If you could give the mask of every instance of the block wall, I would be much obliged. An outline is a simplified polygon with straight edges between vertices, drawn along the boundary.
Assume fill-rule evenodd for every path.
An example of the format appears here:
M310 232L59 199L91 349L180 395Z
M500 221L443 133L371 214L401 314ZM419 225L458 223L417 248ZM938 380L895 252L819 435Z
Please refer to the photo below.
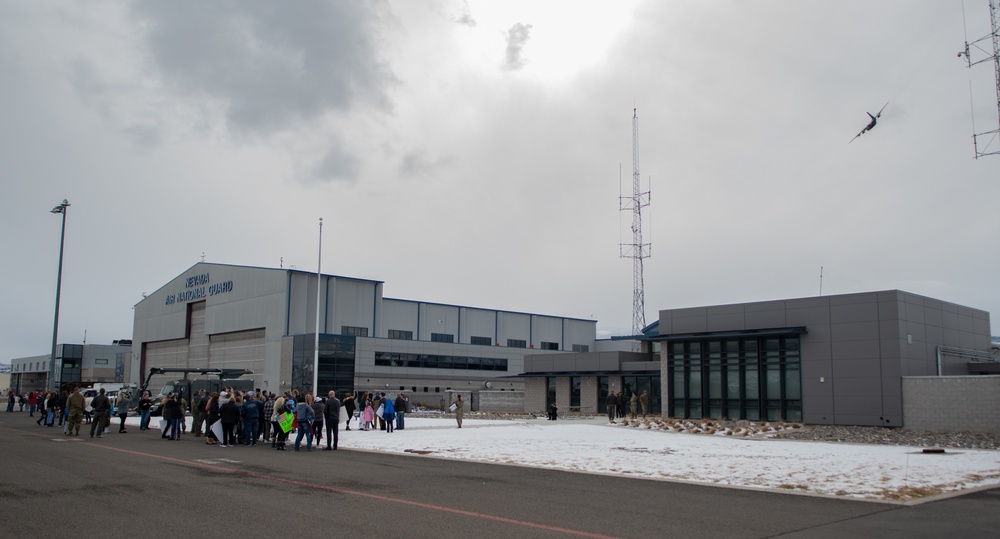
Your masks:
M962 431L1000 433L1000 413L1000 376L948 376L944 377L904 377L902 381L904 428L942 432Z

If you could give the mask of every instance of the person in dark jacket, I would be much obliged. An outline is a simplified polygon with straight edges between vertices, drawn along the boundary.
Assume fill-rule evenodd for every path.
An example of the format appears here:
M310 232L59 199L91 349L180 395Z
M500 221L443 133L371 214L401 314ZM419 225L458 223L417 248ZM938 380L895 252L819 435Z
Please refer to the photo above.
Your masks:
M408 400L403 393L400 393L395 400L394 404L396 416L396 429L400 430L404 429L404 416L408 411L407 409L409 404Z
M111 406L110 400L105 394L105 389L101 388L98 395L94 397L91 403L94 416L91 425L90 437L94 437L96 429L98 439L101 438L107 421L109 417L109 413Z
M618 403L617 399L613 391L609 391L609 393L606 402L608 412L609 422L614 423L616 415L616 410Z
M219 393L213 391L208 407L208 415L206 431L206 445L215 445L219 443L219 440L212 427L216 423L220 420L220 406L219 402L220 398Z
M347 410L348 416L345 428L345 430L350 430L350 423L353 418L357 405L354 396L349 392L347 392L342 402L342 406Z
M325 413L325 407L320 398L316 398L311 404L314 414L314 421L312 425L312 432L313 438L319 446L323 433L323 428Z
M262 408L262 404L251 394L244 402L241 408L241 415L243 420L244 436L244 442L246 446L256 445Z
M324 412L326 428L326 436L327 446L323 449L328 450L335 450L338 448L339 434L339 425L341 410L341 402L336 396L336 392L330 390L324 406ZM331 435L332 437L332 447L331 444Z
M182 413L180 404L177 395L171 393L163 404L163 418L167 423L166 428L160 437L172 440L178 440L180 437L180 418Z
M145 390L138 404L138 408L140 415L140 426L139 430L142 431L148 430L152 405L149 392Z
M234 400L229 400L219 408L220 421L222 422L223 436L221 447L230 447L235 445L235 427L239 424L241 415L241 409L239 404Z
M63 426L65 420L68 416L67 400L69 395L68 395L67 391L61 391L57 400L57 407L59 422L59 426Z

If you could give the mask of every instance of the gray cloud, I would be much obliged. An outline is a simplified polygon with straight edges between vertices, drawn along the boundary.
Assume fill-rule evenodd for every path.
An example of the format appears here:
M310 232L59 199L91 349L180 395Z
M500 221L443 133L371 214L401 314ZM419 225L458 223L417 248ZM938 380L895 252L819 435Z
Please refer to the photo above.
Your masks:
M522 56L522 49L530 38L530 32L532 25L519 22L512 26L511 29L504 34L507 40L506 52L504 66L507 70L517 70L523 67L526 62Z
M443 167L447 166L452 162L452 158L448 156L442 157L435 159L428 159L424 152L416 151L412 151L407 153L402 157L399 169L402 174L410 176L425 175L432 173Z
M361 168L361 164L359 160L351 154L347 152L339 145L335 145L330 148L312 171L313 177L318 180L327 181L345 181L350 182L355 180L358 176Z
M475 27L477 24L476 20L472 17L470 6L469 8L468 2L463 2L460 12L459 16L456 18L456 22L462 25L471 27Z
M176 91L192 96L219 100L226 108L227 121L231 129L259 133L286 128L300 121L312 119L330 111L345 111L364 103L386 111L392 107L386 91L396 80L379 55L376 42L379 4L347 2L274 3L262 0L217 0L210 2L171 3L139 2L132 4L132 14L144 25L149 57L160 71L164 81Z

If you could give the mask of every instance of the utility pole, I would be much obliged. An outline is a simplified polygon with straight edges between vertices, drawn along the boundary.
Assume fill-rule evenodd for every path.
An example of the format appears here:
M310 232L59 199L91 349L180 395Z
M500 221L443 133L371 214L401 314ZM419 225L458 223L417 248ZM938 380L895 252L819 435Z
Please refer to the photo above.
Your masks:
M66 217L70 204L65 198L61 204L52 209L50 213L62 215L62 225L61 229L56 293L51 356L50 358L49 377L47 387L49 391L54 391L57 389L56 384L56 361L59 317L62 273L65 231L66 227Z

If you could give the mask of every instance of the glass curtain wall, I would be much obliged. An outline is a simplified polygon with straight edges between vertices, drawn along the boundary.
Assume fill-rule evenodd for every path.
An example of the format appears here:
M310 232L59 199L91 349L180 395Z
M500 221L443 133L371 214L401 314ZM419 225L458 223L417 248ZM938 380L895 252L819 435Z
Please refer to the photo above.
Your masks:
M630 412L630 401L633 389L637 397L640 397L644 391L648 391L649 396L648 401L648 414L660 415L662 410L661 385L661 376L655 375L633 375L622 377L624 390L623 393L625 411ZM642 414L641 402L637 404L637 413ZM606 399L608 390L604 389L604 399ZM604 409L606 414L606 403Z
M320 334L318 382L318 394L325 397L331 389L340 394L349 390L354 390L356 340L355 336ZM311 392L313 381L314 345L315 336L306 334L294 336L293 347L292 387Z
M691 418L801 421L801 382L799 337L795 335L762 338L748 337L743 338L676 341L667 343L669 416L679 418Z
M606 415L608 411L607 408L607 400L609 388L609 376L599 376L597 386L598 395L597 393L598 413L601 414Z
M572 376L570 379L570 402L569 407L579 409L581 400L581 378L578 376Z
M551 409L551 405L556 402L556 377L546 377L546 414Z

